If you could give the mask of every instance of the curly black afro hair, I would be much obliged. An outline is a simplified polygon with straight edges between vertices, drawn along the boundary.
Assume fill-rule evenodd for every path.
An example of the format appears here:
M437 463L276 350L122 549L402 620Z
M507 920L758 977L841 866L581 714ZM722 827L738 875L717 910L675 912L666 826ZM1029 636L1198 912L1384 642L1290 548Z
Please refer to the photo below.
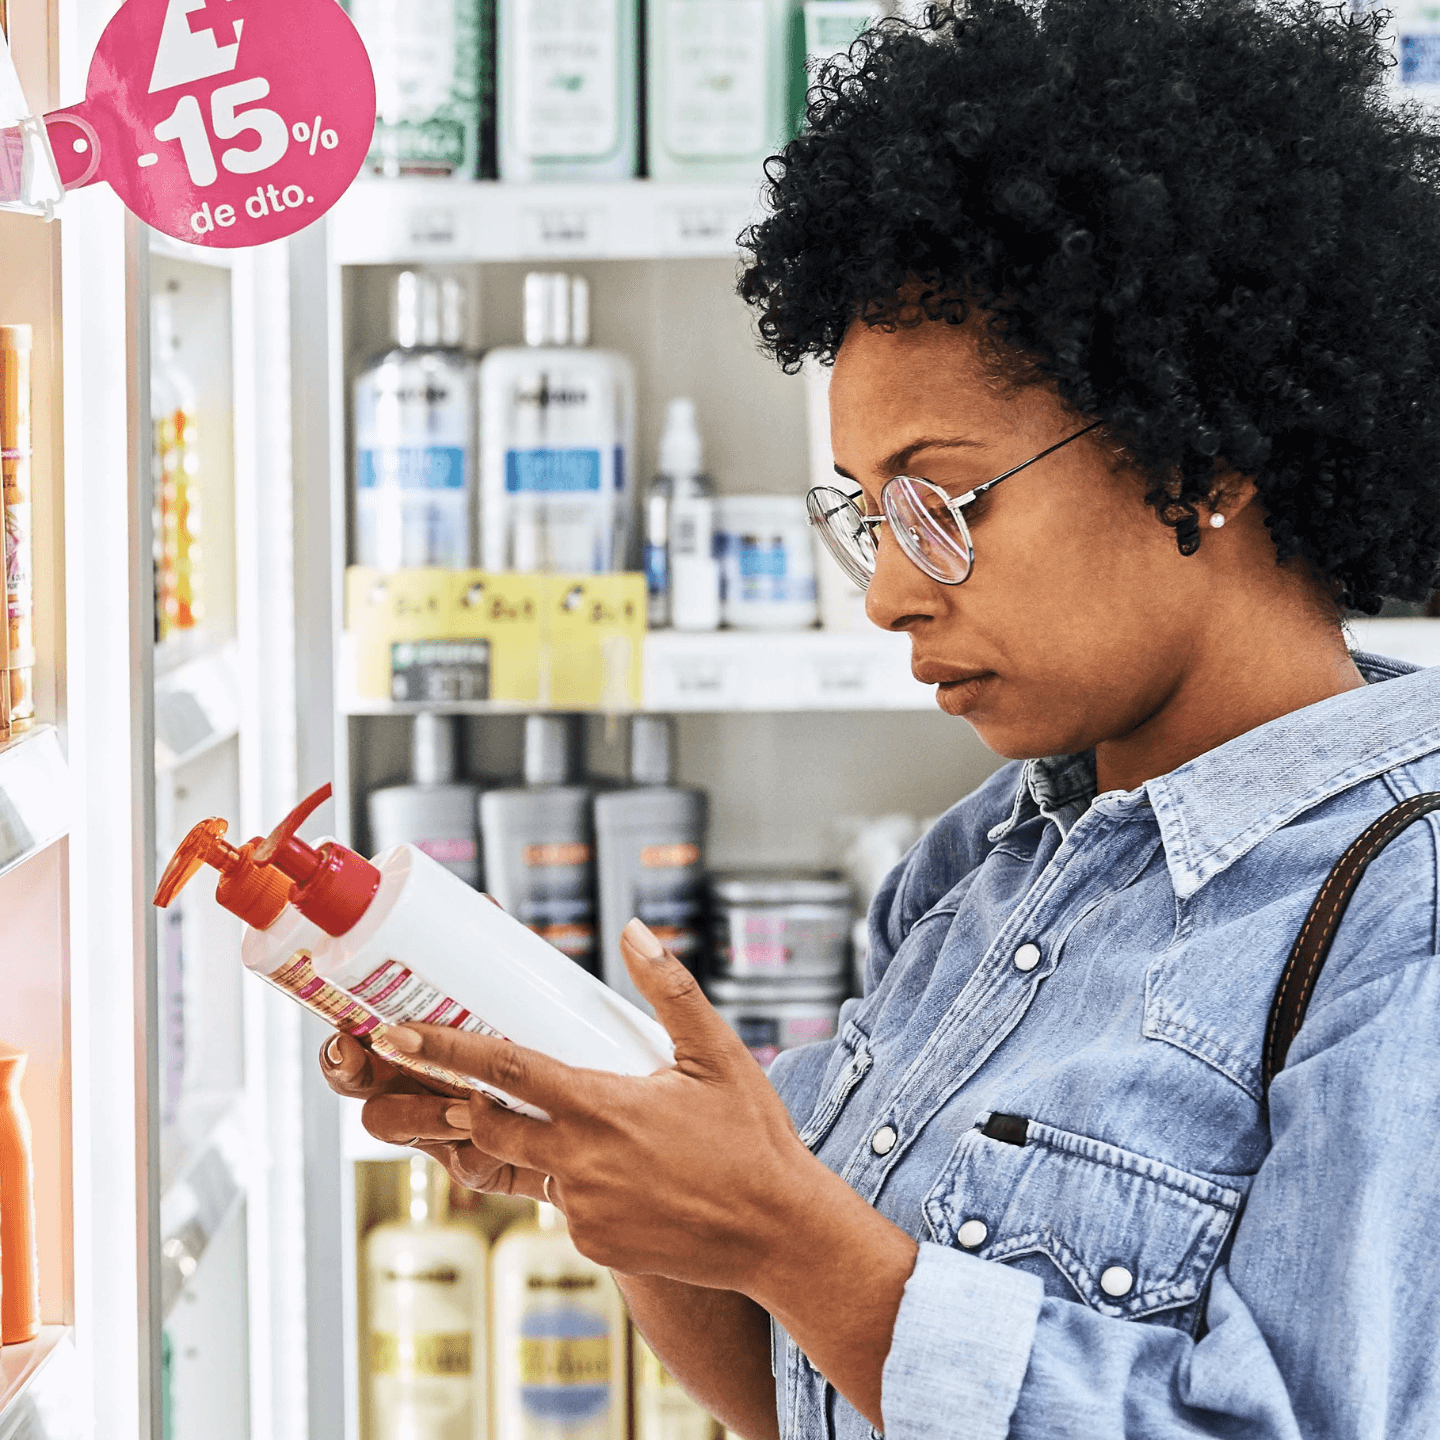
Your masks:
M810 356L831 362L851 321L890 325L918 322L916 311L957 322L978 307L1000 376L1047 383L1082 416L1097 417L1153 479L1148 499L1188 551L1199 541L1194 508L1213 494L1217 460L1256 478L1280 559L1303 556L1343 604L1372 613L1386 596L1421 600L1440 583L1440 138L1417 107L1395 103L1384 86L1392 62L1378 13L1357 15L1304 0L962 0L915 21L881 21L811 86L804 132L768 163L768 215L747 233L741 295L756 308L762 341L788 371Z

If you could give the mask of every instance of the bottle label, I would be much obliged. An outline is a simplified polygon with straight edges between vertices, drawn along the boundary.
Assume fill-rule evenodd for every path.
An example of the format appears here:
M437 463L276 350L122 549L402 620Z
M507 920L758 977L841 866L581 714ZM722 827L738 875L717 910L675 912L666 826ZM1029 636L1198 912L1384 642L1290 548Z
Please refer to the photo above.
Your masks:
M647 869L681 868L698 865L701 859L700 847L692 842L641 847L640 856L641 866Z
M513 44L508 46L517 72L510 105L519 153L530 158L591 159L607 156L619 142L619 93L618 8L616 0L530 0L504 7L503 24L513 28Z
M4 558L6 589L8 596L8 618L12 620L24 618L32 613L31 536L31 505L29 501L13 502L7 500L4 505Z
M604 1415L612 1403L611 1341L609 1324L604 1316L569 1307L529 1313L522 1322L519 1355L521 1405L526 1413L538 1419L567 1422L589 1421Z
M472 1336L469 1332L401 1335L373 1331L370 1336L369 1359L371 1373L377 1375L420 1376L461 1376L471 1374L473 1369Z
M581 866L590 863L592 851L591 846L582 842L565 842L526 845L521 852L524 865L531 868L540 867Z
M666 72L665 146L677 158L746 157L766 147L767 32L764 0L669 0L666 9Z
M463 490L467 484L465 451L457 446L377 446L359 449L357 485L361 490L385 487L412 490L429 490L438 489Z
M588 448L562 449L537 448L507 450L505 480L507 492L545 494L596 491L601 490L601 456L599 450Z
M392 1023L412 1022L452 1027L469 1032L496 1035L500 1033L398 961L392 959L384 962L365 978L351 987L351 995Z

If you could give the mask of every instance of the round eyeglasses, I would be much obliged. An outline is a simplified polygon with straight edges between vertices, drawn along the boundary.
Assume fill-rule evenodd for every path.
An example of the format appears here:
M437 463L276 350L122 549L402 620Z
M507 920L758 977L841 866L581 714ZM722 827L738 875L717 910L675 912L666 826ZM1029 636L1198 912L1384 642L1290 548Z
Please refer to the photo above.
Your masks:
M864 589L876 571L877 553L876 527L885 521L906 555L925 575L943 584L960 585L974 569L974 548L962 510L990 489L1102 424L1098 420L1035 455L1019 465L955 498L927 479L894 475L881 489L879 514L867 514L861 507L862 496L827 486L814 487L807 495L807 516L832 556L851 579Z

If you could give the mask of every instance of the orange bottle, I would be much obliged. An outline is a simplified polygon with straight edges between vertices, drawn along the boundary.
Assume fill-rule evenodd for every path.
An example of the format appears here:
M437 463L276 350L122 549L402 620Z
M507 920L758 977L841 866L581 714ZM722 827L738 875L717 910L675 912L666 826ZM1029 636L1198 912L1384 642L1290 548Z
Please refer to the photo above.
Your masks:
M40 1330L40 1318L30 1125L18 1090L27 1059L26 1053L0 1043L0 1344L9 1345L33 1340Z

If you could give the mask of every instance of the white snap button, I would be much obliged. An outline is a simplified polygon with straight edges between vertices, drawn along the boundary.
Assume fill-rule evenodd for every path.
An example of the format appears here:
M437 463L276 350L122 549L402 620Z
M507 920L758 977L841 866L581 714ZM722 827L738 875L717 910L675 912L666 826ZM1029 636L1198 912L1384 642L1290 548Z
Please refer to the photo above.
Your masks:
M1023 972L1029 972L1037 966L1041 958L1041 951L1038 945L1028 942L1018 948L1013 957L1013 962L1016 968Z
M1133 1287L1134 1278L1130 1271L1124 1267L1118 1265L1107 1268L1100 1277L1100 1286L1107 1295L1118 1298L1128 1294Z
M974 1249L983 1244L988 1235L988 1228L984 1222L978 1219L970 1219L961 1225L957 1233L957 1239L960 1246L967 1249Z
M886 1125L877 1130L872 1137L871 1144L872 1151L879 1156L887 1155L894 1147L898 1138L896 1130L892 1126Z

